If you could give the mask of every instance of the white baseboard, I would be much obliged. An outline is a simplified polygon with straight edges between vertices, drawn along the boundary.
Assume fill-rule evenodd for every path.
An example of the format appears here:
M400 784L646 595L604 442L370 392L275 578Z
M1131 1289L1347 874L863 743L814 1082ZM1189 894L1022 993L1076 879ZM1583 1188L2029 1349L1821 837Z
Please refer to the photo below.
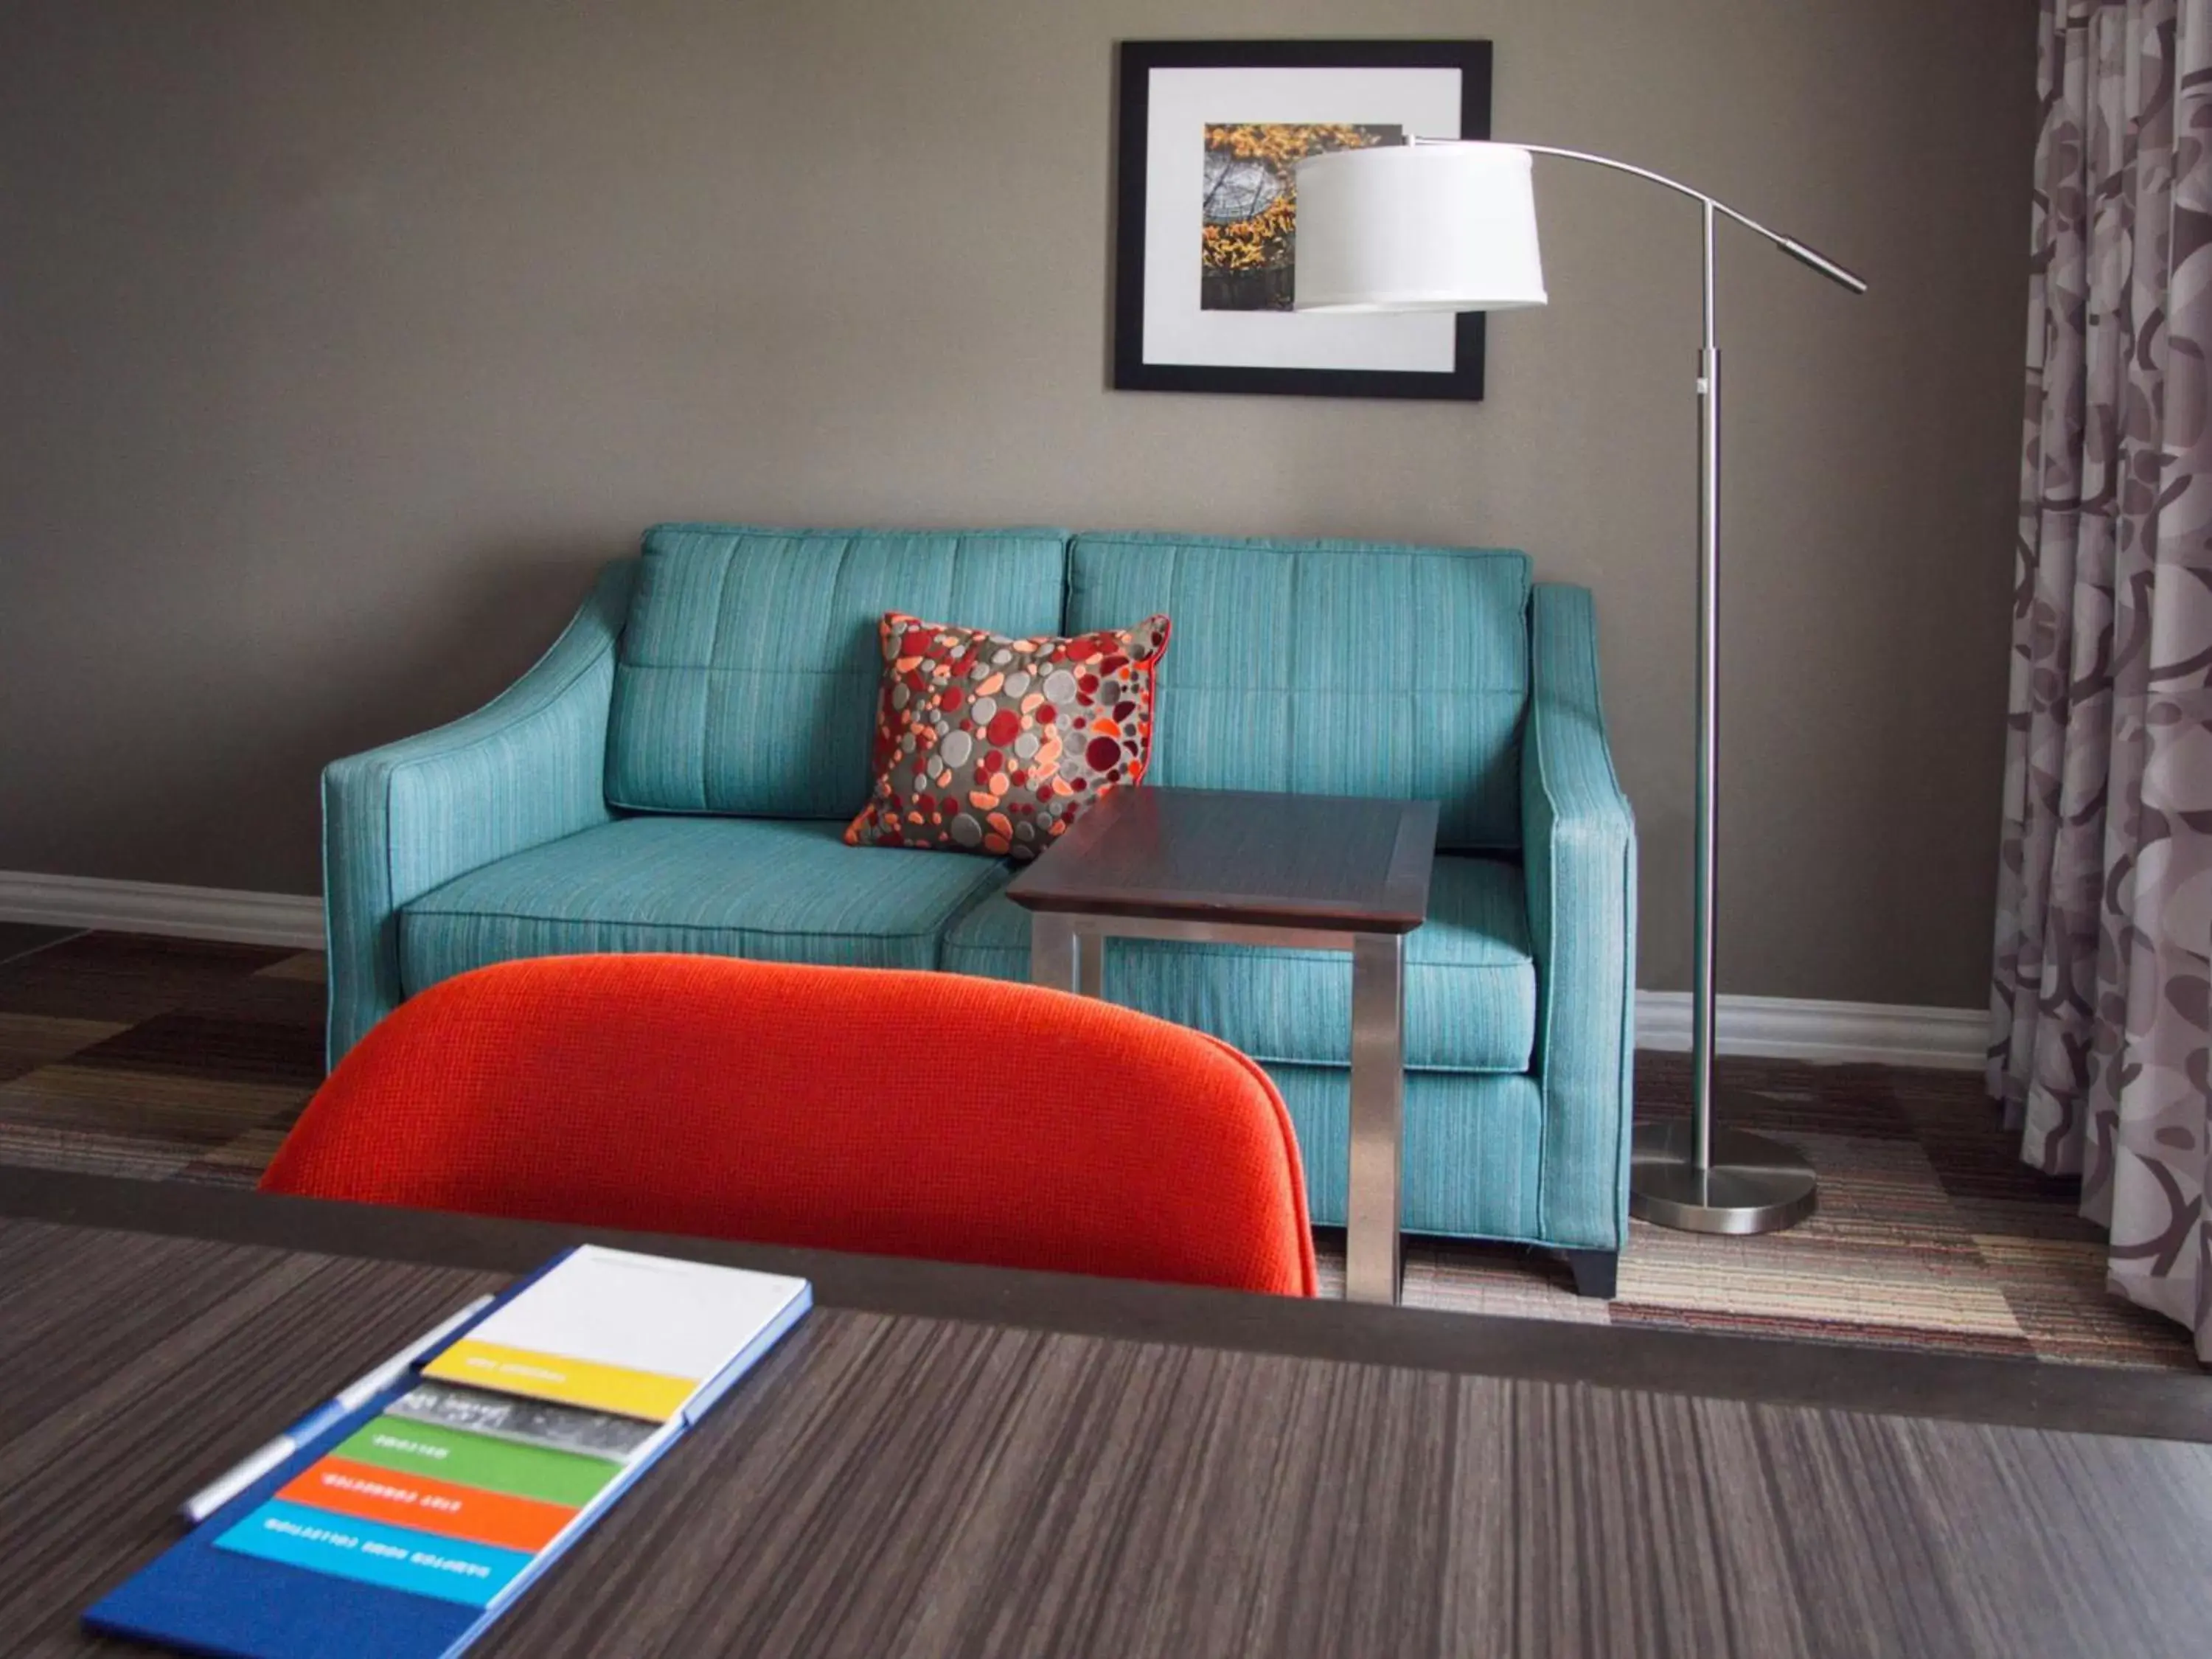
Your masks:
M319 897L26 872L0 872L0 921L307 948L320 948L324 941L322 902Z
M1826 1063L1865 1062L1928 1068L1975 1070L1984 1063L1990 1024L1988 1011L1723 994L1716 1007L1716 1051L1720 1054L1785 1058ZM1662 1051L1686 1051L1690 1048L1691 1000L1686 992L1638 991L1635 1005L1638 1047Z
M321 901L307 896L0 871L0 921L178 936L310 949L324 944ZM1987 1011L1727 995L1717 1007L1717 1052L1833 1063L1862 1062L1969 1070L1983 1065L1987 1037ZM1686 993L1642 991L1636 997L1638 1046L1656 1050L1684 1051L1689 1047L1689 998Z

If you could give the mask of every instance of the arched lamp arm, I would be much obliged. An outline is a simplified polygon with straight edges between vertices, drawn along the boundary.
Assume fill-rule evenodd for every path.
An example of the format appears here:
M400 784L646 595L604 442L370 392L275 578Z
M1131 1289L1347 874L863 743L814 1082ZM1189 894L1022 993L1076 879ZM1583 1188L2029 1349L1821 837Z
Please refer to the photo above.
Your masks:
M1799 240L1776 231L1717 198L1661 173L1592 153L1541 144L1510 143L1510 146L1534 154L1577 161L1635 176L1690 198L1741 224L1788 255L1855 294L1865 294L1869 285L1863 278ZM1410 142L1422 145L1490 142L1416 137Z

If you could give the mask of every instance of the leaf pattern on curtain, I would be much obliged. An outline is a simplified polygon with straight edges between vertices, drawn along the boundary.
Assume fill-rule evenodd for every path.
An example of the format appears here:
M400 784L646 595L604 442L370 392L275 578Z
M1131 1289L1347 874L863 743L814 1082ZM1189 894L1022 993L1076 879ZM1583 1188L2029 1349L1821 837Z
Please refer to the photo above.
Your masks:
M2212 1362L2212 1221L2205 1210L2212 1092L2212 0L2043 0L2025 433L1989 1080L2035 1168L2082 1176L2082 1210L2110 1230L2110 1281L2122 1294L2192 1327L2199 1358Z

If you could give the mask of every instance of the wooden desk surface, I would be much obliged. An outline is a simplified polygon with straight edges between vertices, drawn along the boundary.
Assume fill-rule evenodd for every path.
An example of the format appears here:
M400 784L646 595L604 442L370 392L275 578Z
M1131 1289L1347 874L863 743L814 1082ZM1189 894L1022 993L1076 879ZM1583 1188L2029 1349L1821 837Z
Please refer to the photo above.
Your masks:
M1073 1316L1122 1329L1057 1329L1027 1315L1086 1300L1086 1281L672 1241L687 1255L812 1267L827 1303L497 1626L479 1652L523 1655L1432 1655L2156 1654L2197 1650L2212 1625L2212 1446L1486 1374L1446 1343L1437 1364L1370 1363L1287 1351L1395 1322L1449 1321L1525 1372L1510 1322L1115 1285ZM77 1634L76 1613L174 1535L169 1513L185 1492L465 1299L568 1237L563 1231L0 1170L0 1653L122 1653ZM2160 1429L2204 1430L2203 1393L2151 1391ZM872 1297L925 1307L973 1297L982 1318L850 1306ZM1212 1323L1228 1346L1157 1340L1185 1319ZM1989 1396L2011 1371L2063 1369L1973 1361ZM169 1231L77 1225L104 1211ZM1791 1345L1722 1342L1740 1363ZM292 1249L315 1236L357 1255ZM431 1249L454 1265L389 1259Z
M1008 884L1008 898L1035 910L1392 933L1411 933L1425 920L1439 815L1437 803L1147 787L1117 789L1085 812L1072 829Z

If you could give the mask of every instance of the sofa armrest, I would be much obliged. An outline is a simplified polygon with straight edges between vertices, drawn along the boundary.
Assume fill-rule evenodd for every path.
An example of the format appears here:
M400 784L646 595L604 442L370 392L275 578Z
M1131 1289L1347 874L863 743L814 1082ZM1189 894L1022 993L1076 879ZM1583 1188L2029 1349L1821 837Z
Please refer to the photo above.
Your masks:
M605 799L605 745L617 648L626 614L635 561L608 566L587 600L548 651L521 678L476 713L429 732L334 762L323 773L324 875L329 982L328 1060L332 1065L403 997L397 931L400 908L466 871L611 818Z
M1612 765L1601 707L1594 604L1588 589L1540 583L1532 594L1531 698L1522 751L1522 812L1528 915L1538 965L1539 1006L1535 1066L1543 1093L1544 1128L1538 1214L1546 1237L1559 1245L1615 1250L1624 1237L1632 1115L1636 902L1636 852L1633 818Z

